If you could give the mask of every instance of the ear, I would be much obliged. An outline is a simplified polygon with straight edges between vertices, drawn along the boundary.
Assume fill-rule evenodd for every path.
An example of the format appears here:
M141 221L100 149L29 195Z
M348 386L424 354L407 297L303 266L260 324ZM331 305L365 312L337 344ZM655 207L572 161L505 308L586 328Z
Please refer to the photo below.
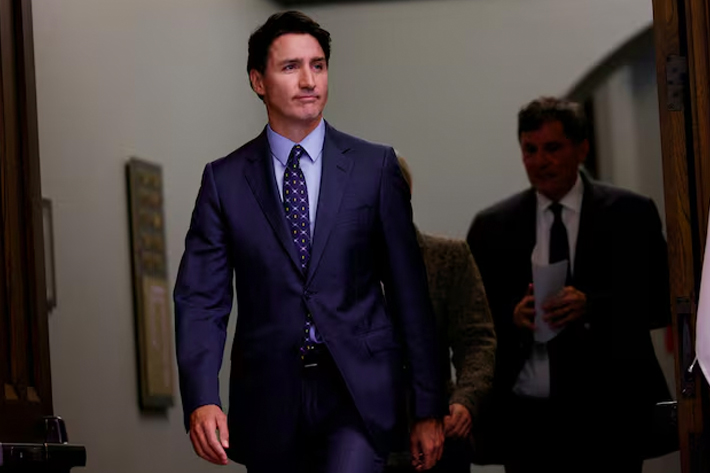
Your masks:
M252 69L249 73L250 82L252 88L257 95L261 96L265 95L264 79L262 74L258 71L256 69Z

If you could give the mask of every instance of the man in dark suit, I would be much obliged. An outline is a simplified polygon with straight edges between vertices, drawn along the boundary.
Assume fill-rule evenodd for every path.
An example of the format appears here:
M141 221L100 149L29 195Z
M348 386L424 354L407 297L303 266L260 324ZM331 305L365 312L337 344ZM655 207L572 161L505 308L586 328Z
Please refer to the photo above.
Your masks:
M628 191L594 182L578 171L589 150L585 120L578 105L547 97L532 102L520 111L518 133L525 167L532 187L477 214L466 238L481 271L499 340L492 397L496 407L489 411L489 438L490 462L504 462L507 472L570 471L641 471L644 436L650 425L654 402L669 399L668 389L655 356L650 336L651 321L668 322L669 302L666 246L658 213L653 201ZM547 343L535 343L535 289L532 284L532 261L541 265L567 260L569 270L565 287L558 295L543 302L543 322L559 332Z
M432 467L441 456L443 440L442 417L448 412L437 363L434 316L427 294L427 279L412 220L410 195L392 148L372 144L335 130L321 118L328 95L329 33L300 12L276 13L250 37L248 67L251 86L265 104L269 123L263 133L231 154L206 166L188 234L175 288L177 353L185 421L196 453L213 463L226 464L228 457L247 466L249 473L297 471L303 472L358 473L381 471L406 416L401 409L405 383L410 382L414 393L411 449L419 471ZM229 419L223 414L218 393L218 379L234 288L237 294L239 312L231 360ZM387 304L382 291L382 282L387 292ZM407 361L407 380L402 368Z

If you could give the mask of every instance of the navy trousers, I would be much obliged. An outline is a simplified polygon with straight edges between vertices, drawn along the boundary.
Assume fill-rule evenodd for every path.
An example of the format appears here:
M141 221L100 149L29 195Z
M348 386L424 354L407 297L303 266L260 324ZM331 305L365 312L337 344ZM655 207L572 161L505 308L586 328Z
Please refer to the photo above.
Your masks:
M258 465L247 465L248 473L283 473L287 472L308 473L381 473L384 469L387 453L376 450L347 389L337 367L328 355L324 355L315 367L302 368L301 408L299 418L299 431L295 450L286 458L273 458L262 462Z

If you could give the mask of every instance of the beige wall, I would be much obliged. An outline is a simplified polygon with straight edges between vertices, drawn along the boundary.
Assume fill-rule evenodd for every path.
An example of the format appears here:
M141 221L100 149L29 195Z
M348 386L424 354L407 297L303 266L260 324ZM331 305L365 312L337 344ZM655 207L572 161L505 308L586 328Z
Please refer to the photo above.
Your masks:
M33 2L38 105L43 195L53 200L59 306L50 316L50 336L55 412L66 419L70 440L87 445L89 472L114 473L217 471L194 456L183 428L179 398L166 417L143 417L138 409L124 162L133 155L163 164L169 271L173 281L183 247L183 240L204 163L225 154L256 134L264 124L263 106L249 88L245 69L247 38L256 25L275 9L262 0L42 0Z
M247 35L277 7L267 0L40 0L33 2L43 195L54 200L58 307L50 316L50 337L56 413L66 418L71 440L88 446L88 472L115 473L217 471L194 456L182 428L179 398L166 417L145 417L138 410L124 163L134 155L163 164L170 282L174 280L203 164L229 152L259 132L265 121L262 105L248 87L245 70ZM334 34L330 103L325 115L337 127L365 138L394 145L409 159L414 174L416 215L422 229L463 236L475 211L526 184L515 143L515 114L521 103L541 93L563 94L592 64L651 21L650 1L644 0L435 0L352 4L307 9Z
M330 72L332 93L327 116L335 126L372 140L391 144L407 158L413 172L415 216L423 230L464 237L475 212L528 184L520 161L516 135L516 114L521 105L541 94L564 95L595 63L653 21L650 0L439 0L369 2L307 9L333 33L333 57Z

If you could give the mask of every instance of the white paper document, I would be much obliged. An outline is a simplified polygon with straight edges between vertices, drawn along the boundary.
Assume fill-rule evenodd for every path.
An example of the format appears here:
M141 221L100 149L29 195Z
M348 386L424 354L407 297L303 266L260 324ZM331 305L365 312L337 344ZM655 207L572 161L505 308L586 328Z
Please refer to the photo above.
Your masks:
M547 300L556 295L564 289L567 276L568 261L565 260L554 264L542 265L533 262L532 268L533 276L533 283L535 302L535 318L534 322L536 327L534 334L534 338L536 342L545 343L555 337L561 329L553 329L543 319L544 311L542 307Z
M710 382L710 245L710 220L707 236L701 276L699 301L698 304L696 324L696 336L695 349L697 360L707 381Z

